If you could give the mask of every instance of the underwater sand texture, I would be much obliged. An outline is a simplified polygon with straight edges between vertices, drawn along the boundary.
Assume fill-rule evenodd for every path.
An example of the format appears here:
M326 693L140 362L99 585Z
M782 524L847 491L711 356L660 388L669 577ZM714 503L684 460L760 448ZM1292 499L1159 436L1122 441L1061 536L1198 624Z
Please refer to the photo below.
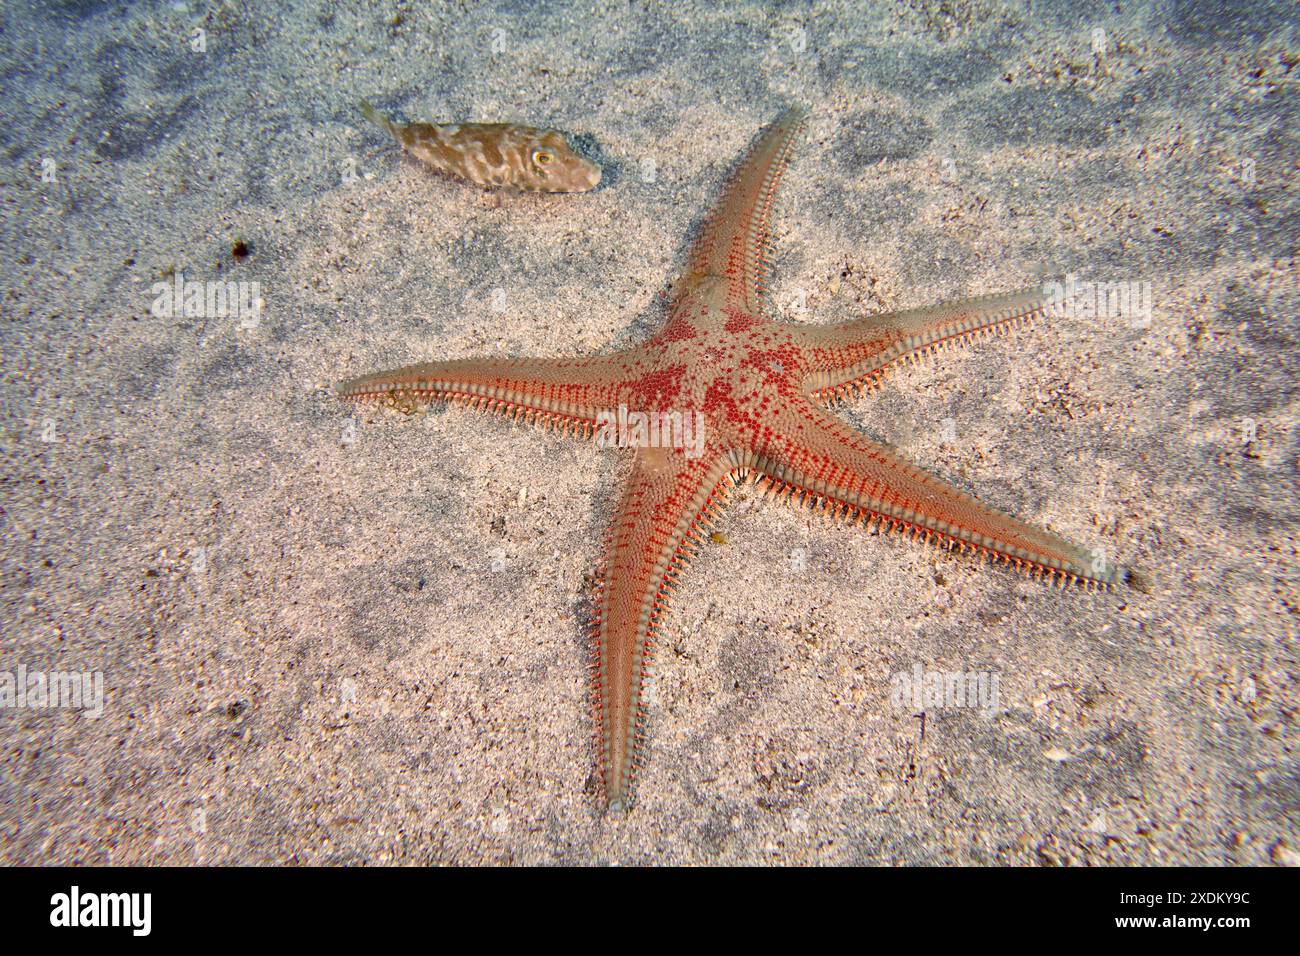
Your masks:
M1146 3L1103 14L1082 3L912 2L901 4L492 6L188 3L13 3L1 12L3 329L0 669L103 671L104 715L93 720L66 709L0 708L0 862L17 863L277 863L1294 864L1300 856L1296 738L1296 46L1289 4ZM602 815L596 806L583 624L586 588L627 462L620 453L456 407L410 416L341 405L332 386L357 374L412 362L484 354L568 356L631 344L654 331L690 238L746 144L790 102L812 111L779 199L772 299L788 321L824 322L1022 287L1052 273L1151 285L1150 318L1079 316L958 349L889 374L879 392L843 406L841 417L984 501L1148 572L1150 592L1058 590L999 567L741 495L684 578L658 667L649 754L630 815ZM573 131L606 170L601 187L583 196L494 195L431 174L381 141L354 110L360 98L415 118L515 121ZM259 284L261 315L156 316L151 287L175 277ZM997 707L923 707L892 705L893 674L994 672Z

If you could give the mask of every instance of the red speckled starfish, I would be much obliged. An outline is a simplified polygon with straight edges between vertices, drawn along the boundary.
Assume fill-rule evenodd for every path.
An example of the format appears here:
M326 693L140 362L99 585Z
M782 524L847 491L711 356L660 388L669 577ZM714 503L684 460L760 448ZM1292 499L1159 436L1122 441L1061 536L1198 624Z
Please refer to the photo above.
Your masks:
M752 472L768 490L858 522L866 521L1012 564L1057 581L1108 587L1122 575L1116 567L1061 539L990 508L847 427L823 409L829 399L874 383L890 365L957 340L1015 326L1054 311L1050 302L1037 290L867 318L830 326L799 326L773 321L765 304L764 279L773 200L805 114L791 109L759 137L728 184L692 251L663 330L643 345L614 354L571 359L477 358L420 364L358 378L339 387L343 398L404 404L435 399L465 402L587 436L605 437L617 410L678 414L704 428L693 447L639 447L610 531L591 630L596 746L605 799L612 810L628 806L644 743L644 693L652 656L677 579L730 487Z

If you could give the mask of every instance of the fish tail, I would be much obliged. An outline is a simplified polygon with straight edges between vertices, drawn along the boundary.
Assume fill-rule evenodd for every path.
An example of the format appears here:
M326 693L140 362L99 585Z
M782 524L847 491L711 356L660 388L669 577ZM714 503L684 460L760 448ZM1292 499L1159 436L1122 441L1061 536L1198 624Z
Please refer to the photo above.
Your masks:
M400 140L400 131L392 121L380 113L366 100L361 100L359 104L360 112L370 121L396 139Z

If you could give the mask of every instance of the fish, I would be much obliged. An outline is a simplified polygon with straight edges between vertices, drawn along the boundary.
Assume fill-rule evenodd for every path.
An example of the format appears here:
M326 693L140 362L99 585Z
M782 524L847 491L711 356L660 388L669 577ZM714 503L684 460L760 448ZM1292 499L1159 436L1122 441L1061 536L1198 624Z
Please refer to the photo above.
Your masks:
M558 130L503 123L432 124L419 122L405 123L396 122L381 114L368 102L362 101L359 108L364 116L395 139L407 153L438 171L486 187L510 187L521 190L547 192L586 192L596 187L603 177L601 168L572 149L564 133Z

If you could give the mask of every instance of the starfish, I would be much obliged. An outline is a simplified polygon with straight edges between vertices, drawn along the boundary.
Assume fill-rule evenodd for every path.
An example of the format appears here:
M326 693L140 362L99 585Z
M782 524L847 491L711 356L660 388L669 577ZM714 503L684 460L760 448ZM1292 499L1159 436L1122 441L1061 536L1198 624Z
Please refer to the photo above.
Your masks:
M774 199L806 114L793 107L755 140L703 225L672 294L664 328L643 344L610 354L570 358L469 358L413 365L350 380L338 388L343 399L384 403L410 411L418 403L444 400L490 410L608 444L634 444L633 461L604 546L589 626L597 772L609 810L628 809L646 745L646 691L656 644L662 639L671 596L683 570L705 537L732 487L752 479L763 491L869 527L892 530L1008 564L1061 584L1107 589L1126 575L1117 566L1077 546L987 506L843 424L826 410L835 399L873 387L887 368L955 342L1017 327L1060 310L1042 288L819 326L789 324L770 318L765 289ZM692 420L697 423L693 440L681 440Z

